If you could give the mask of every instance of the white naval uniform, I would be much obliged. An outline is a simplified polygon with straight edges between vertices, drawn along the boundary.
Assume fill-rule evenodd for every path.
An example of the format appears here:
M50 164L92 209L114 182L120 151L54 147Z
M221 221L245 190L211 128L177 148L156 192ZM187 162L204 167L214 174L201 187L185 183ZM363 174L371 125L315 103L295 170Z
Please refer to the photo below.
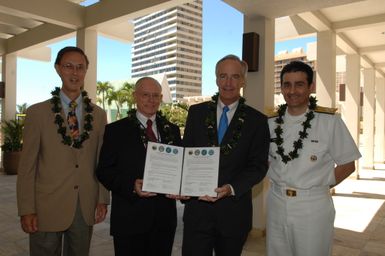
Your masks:
M271 184L268 195L267 210L267 255L274 256L324 256L331 255L334 227L335 210L329 190L330 185L336 184L334 171L335 165L345 164L358 159L361 155L347 128L339 115L314 112L314 118L310 121L311 127L307 129L308 137L303 140L303 148L298 150L299 157L290 161L286 164L282 162L281 156L276 153L278 147L274 142L270 142L269 160L270 164L267 176L271 179ZM283 131L284 147L286 156L293 148L293 142L299 139L298 131L303 130L302 124L306 119L305 114L298 116L290 116L286 111L282 127ZM275 117L269 119L269 126L272 141L276 136L274 130L277 126Z

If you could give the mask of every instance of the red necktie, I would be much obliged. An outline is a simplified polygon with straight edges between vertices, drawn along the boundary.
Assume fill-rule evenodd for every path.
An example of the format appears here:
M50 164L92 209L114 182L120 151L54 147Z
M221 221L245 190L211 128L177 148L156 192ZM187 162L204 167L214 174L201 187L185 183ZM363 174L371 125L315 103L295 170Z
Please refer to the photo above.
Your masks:
M75 101L71 101L69 105L69 111L67 117L68 124L70 132L70 135L72 139L78 139L79 135L79 130L78 121L76 115L76 108L77 104Z
M148 141L157 142L157 140L152 128L152 120L150 119L148 119L146 124L147 124L146 130L146 134L148 139Z

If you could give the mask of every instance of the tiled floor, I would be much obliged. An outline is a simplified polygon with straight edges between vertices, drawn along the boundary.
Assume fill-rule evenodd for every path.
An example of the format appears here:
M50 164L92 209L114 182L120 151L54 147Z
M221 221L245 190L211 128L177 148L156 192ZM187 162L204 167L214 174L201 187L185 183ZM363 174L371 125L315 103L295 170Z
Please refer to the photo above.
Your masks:
M337 211L335 225L335 239L333 252L333 256L372 256L385 255L385 169L383 170L364 170L360 172L361 176L360 181L353 178L346 180L337 187L334 197L335 206ZM22 232L19 226L19 219L17 216L15 186L16 176L7 176L0 172L0 256L28 256L28 240L27 235ZM91 256L113 256L112 238L109 235L109 219L105 222L95 226L91 252ZM254 256L265 255L264 238L258 237L250 237L247 242L244 248L243 256ZM175 239L173 256L181 255L182 225L180 217L183 211L183 206L178 206L178 212L179 213L177 234Z

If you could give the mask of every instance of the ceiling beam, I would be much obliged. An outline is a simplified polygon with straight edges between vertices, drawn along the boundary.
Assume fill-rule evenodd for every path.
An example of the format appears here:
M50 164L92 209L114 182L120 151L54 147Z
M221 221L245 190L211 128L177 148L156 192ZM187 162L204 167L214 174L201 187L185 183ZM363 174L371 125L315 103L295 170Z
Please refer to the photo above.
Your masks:
M331 24L327 18L319 11L311 11L313 12L309 12L299 13L298 16L300 17L305 21L311 26L318 31L322 31L331 30Z
M375 65L374 64L369 58L369 57L365 55L361 55L361 66L364 68L374 68Z
M190 0L146 0L138 1L116 0L110 0L108 1L102 1L90 6L86 7L86 15L85 26L90 27L107 22L110 23L119 23L125 21L143 16L159 10L159 6L162 9L166 9L189 2Z
M385 24L385 14L378 14L380 15L375 15L371 16L358 18L336 22L333 23L333 28L336 32L340 32L358 29L369 27L375 24Z
M26 29L30 29L37 26L42 24L42 22L37 21L30 19L29 20L27 19L2 13L0 13L0 21L2 24L6 24L24 28Z
M53 39L56 39L67 34L74 32L72 29L66 28L52 24L44 24L26 32L8 39L4 48L6 49L6 53L10 53L19 51L40 44ZM4 54L4 52L0 53L0 54Z
M86 8L77 4L68 1L54 0L33 0L35 1L27 0L0 0L0 12L5 13L23 18L35 19L43 22L50 23L72 29L80 28L84 27L84 21L83 19Z
M385 51L385 44L381 45L367 47L363 47L359 49L360 54L364 54L374 52Z
M348 39L350 38L346 37L343 33L337 33L336 36L336 41L337 47L341 49L345 54L359 54L359 50L355 44Z

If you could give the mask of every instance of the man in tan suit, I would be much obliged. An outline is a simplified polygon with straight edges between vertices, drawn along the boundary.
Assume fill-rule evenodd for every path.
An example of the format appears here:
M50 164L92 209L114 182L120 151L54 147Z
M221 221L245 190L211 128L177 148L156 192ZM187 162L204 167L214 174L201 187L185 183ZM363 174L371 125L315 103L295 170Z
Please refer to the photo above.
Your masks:
M23 140L23 149L18 171L17 188L18 213L21 218L21 225L23 230L30 235L30 255L46 256L61 255L63 250L63 255L80 256L88 255L92 233L92 225L105 219L109 197L108 191L98 182L95 176L95 169L106 123L106 115L103 110L90 102L86 92L82 90L87 69L89 63L87 57L81 49L76 47L65 47L59 51L55 63L55 68L62 81L62 87L54 89L51 99L31 106L27 111Z

